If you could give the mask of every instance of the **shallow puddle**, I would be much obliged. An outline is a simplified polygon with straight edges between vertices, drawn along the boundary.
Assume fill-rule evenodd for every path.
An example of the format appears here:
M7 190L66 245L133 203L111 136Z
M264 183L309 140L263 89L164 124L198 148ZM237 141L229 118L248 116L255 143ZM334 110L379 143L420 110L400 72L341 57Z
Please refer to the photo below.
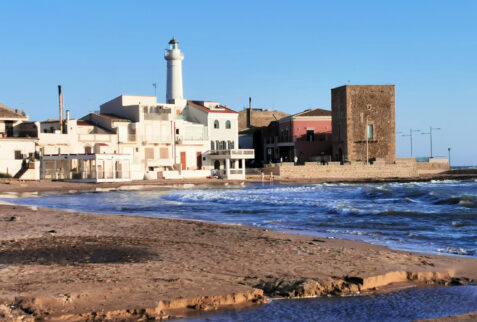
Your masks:
M455 315L477 311L477 286L457 286L455 287L435 287L420 289L407 289L391 293L371 296L361 296L341 298L328 298L293 300L274 300L270 304L237 311L227 311L211 313L205 313L191 318L174 320L178 321L311 321L410 321Z

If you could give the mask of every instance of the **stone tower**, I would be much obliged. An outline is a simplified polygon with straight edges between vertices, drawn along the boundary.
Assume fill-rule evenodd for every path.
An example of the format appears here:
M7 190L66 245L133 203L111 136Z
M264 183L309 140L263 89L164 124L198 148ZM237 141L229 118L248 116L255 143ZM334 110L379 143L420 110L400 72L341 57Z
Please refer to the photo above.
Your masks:
M179 42L173 37L169 42L169 47L164 57L167 62L167 85L166 102L169 103L173 102L174 100L183 99L182 69L182 60L184 59L184 55L181 52L178 46Z
M341 161L362 162L380 160L390 163L395 163L395 85L346 85L331 90L332 102L332 135L333 157L334 161Z

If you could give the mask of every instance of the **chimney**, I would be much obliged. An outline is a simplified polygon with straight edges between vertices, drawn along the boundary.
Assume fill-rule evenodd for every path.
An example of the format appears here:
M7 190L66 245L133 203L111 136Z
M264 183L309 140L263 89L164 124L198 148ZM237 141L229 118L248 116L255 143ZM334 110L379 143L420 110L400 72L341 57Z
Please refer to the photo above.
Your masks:
M247 128L251 128L252 124L252 100L250 96L249 98L249 108L247 114Z
M59 104L59 117L60 129L60 133L63 133L63 96L61 90L61 85L58 85Z
M70 110L66 110L66 121L65 125L66 129L65 128L67 134L68 132L70 117Z

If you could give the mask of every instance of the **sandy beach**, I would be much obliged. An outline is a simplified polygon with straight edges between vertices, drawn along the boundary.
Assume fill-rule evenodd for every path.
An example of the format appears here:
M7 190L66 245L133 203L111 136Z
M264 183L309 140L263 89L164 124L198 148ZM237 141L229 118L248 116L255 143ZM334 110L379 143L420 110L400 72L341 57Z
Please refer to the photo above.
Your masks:
M267 302L267 297L282 297L337 296L391 291L411 285L435 284L444 285L458 285L477 280L477 259L445 256L436 256L391 250L387 248L354 241L322 238L273 232L258 228L232 225L223 225L192 221L150 218L137 216L91 214L4 204L0 208L0 319L24 321L44 319L49 321L122 320L163 319L174 316L181 316L198 311L263 304ZM24 183L0 184L1 193L16 192L86 190L100 188L115 188L110 185L95 185L71 183ZM165 187L156 185L148 188Z

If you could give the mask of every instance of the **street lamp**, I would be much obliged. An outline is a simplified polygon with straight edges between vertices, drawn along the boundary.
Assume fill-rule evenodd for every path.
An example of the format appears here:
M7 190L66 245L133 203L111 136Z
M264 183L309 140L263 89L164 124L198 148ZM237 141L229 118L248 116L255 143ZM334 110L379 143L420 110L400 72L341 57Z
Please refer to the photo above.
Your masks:
M430 158L433 158L432 141L432 131L435 130L442 130L439 128L433 128L431 125L429 132L421 133L421 134L425 135L429 135L430 137Z
M452 148L448 147L448 155L449 169L451 165L451 149Z
M420 132L420 130L413 130L411 127L410 132L410 133L406 135L404 134L403 134L400 136L406 137L410 137L410 155L412 158L413 154L413 135L411 135L415 132Z

